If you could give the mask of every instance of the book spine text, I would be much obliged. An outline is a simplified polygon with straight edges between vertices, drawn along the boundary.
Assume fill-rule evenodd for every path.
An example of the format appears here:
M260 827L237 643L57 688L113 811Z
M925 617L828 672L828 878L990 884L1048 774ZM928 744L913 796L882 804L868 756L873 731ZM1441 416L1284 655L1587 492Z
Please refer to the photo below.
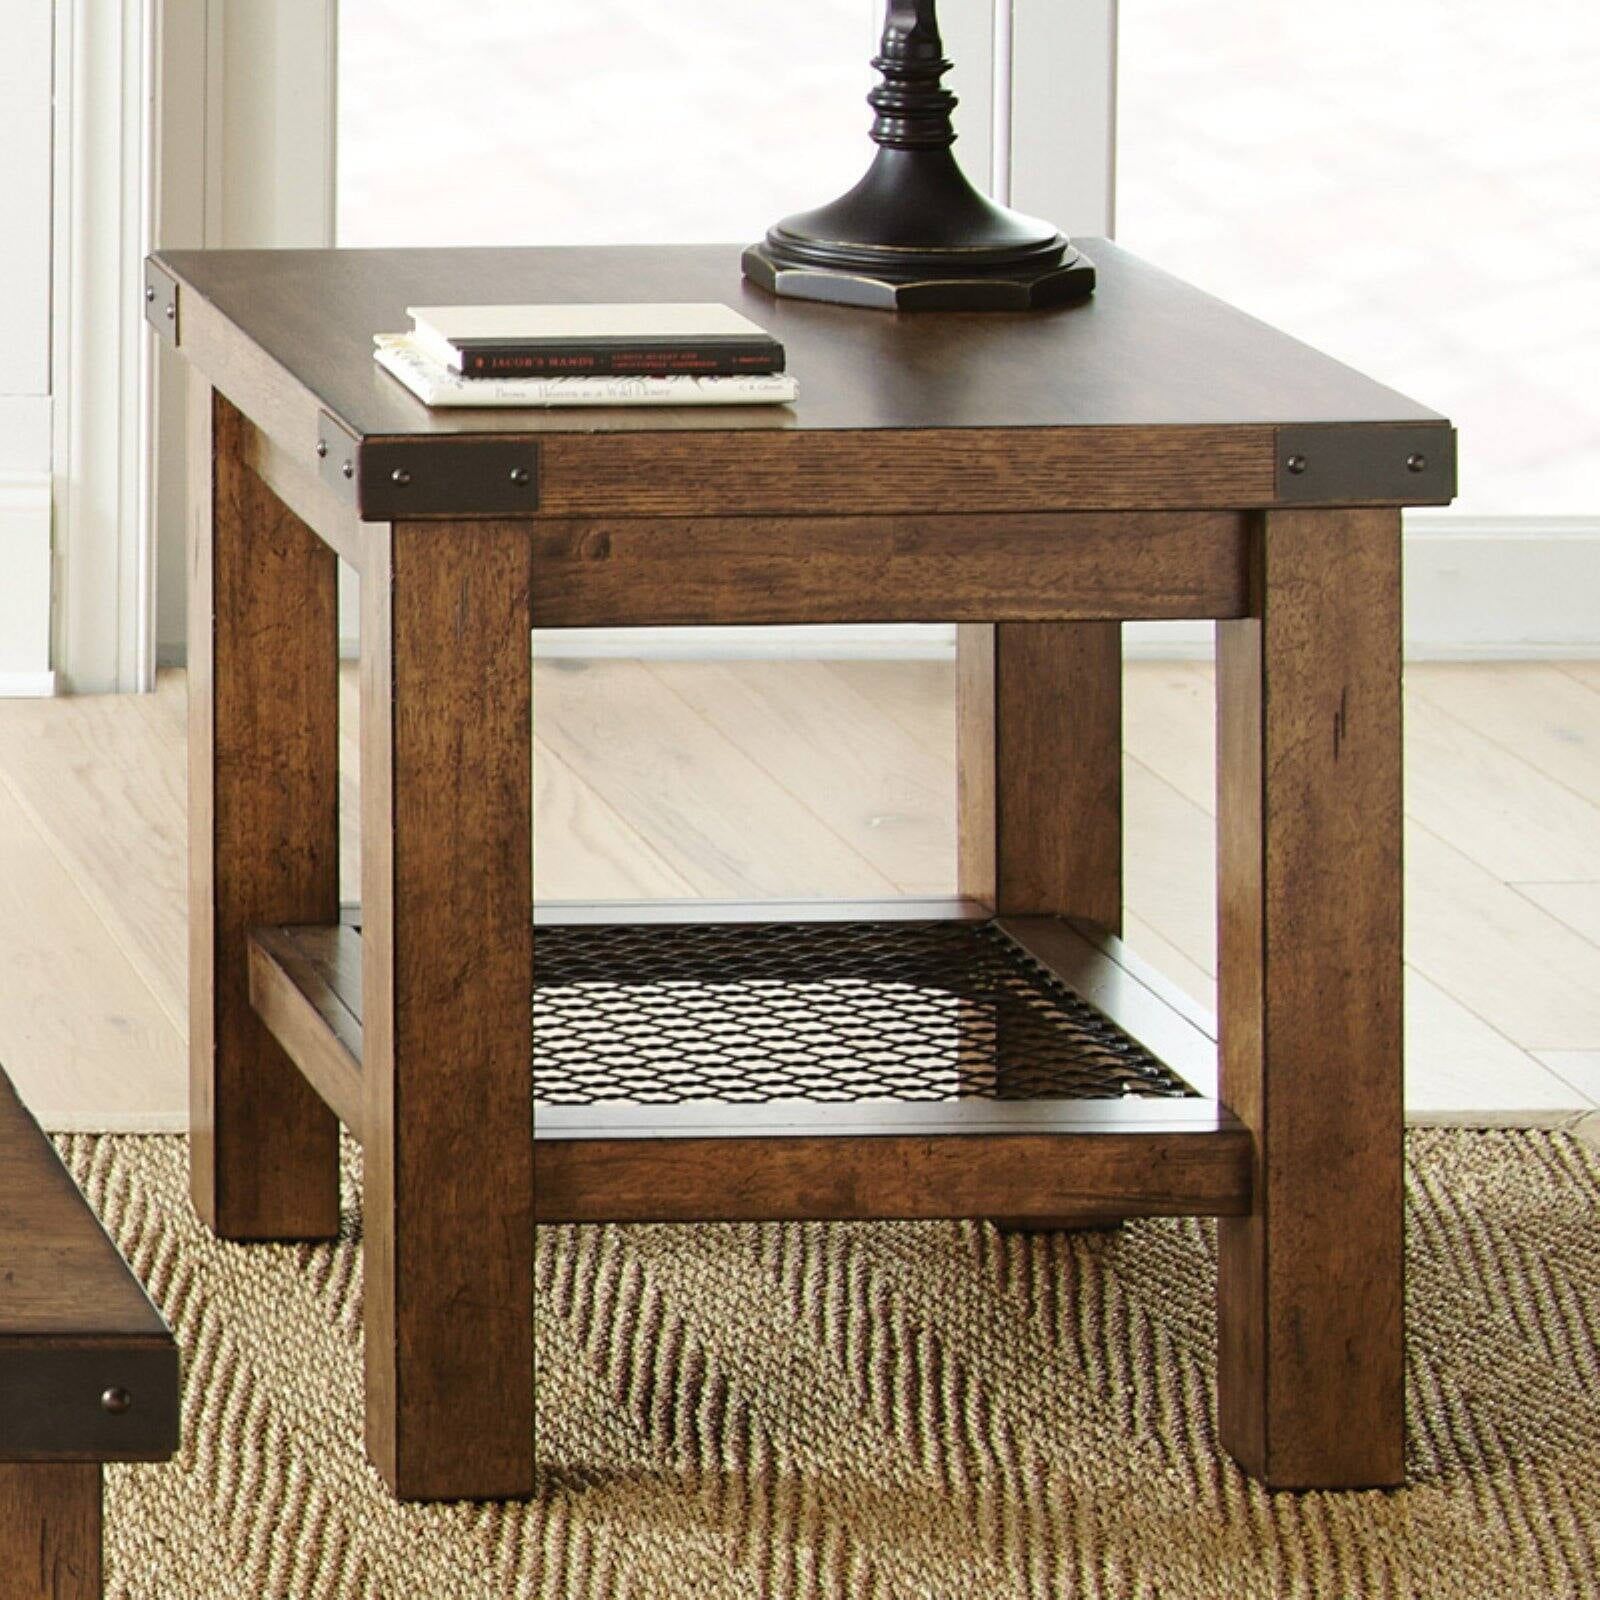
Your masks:
M784 370L784 349L775 343L716 347L644 348L581 346L552 346L535 350L507 346L471 347L460 351L460 373L465 377L570 376L649 376L682 375L705 376L778 373Z

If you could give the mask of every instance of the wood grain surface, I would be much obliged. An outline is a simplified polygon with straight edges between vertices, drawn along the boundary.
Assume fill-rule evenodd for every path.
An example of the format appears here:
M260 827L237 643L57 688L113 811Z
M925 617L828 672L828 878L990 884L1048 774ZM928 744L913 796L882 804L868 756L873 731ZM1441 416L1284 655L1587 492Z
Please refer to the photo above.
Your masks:
M101 1467L96 1463L34 1464L20 1465L0 1463L0 1591L7 1600L102 1600L102 1568Z
M192 304L201 299L361 437L506 430L543 434L1125 427L1438 420L1437 414L1150 265L1106 240L1083 241L1100 269L1096 294L1083 304L1024 314L966 313L883 315L763 295L740 278L737 245L332 251L167 251L159 257L188 290L182 302L183 348L193 354ZM486 413L425 408L372 361L372 335L409 328L408 304L480 302L721 301L745 313L784 343L802 398L792 407Z
M1137 1214L1239 1214L1249 1207L1249 1136L1236 1127L1214 1131L1023 1135L621 1139L554 1140L539 1144L538 1218L546 1222L985 1217L1053 1221L1066 1213L1082 1224Z
M1122 744L1120 627L1114 622L1093 623L970 625L958 629L957 695L958 817L958 875L962 892L990 903L999 913L1077 916L1116 933L1122 917L1121 818Z
M1113 932L1121 926L1121 643L1118 623L1043 623L962 624L957 630L957 875L961 891L1005 914L1081 916ZM992 1214L1003 1226L1071 1228L1113 1225L1119 1218L1103 1208L1031 1218L1017 1209ZM1003 1080L1006 1054L1003 1038L997 1044L995 1073Z
M1402 1046L1400 644L1400 528L1396 512L1272 512L1259 529L1259 617L1219 626L1218 753L1221 1098L1256 1136L1254 1213L1222 1224L1219 1235L1219 1415L1222 1440L1249 1470L1276 1488L1369 1488L1403 1481Z
M338 911L338 661L335 555L244 463L246 423L235 407L191 372L189 573L190 1101L192 1184L196 1207L217 1233L230 1238L327 1238L338 1232L337 1123L255 1015L248 998L247 930L257 924L334 920Z
M364 1131L365 1106L361 1067L360 1007L361 959L359 935L342 925L315 932L322 937L300 938L292 928L257 928L249 936L249 990L251 1003L270 1032L324 1102L359 1141ZM352 1012L344 994L352 994L357 1004Z
M0 1290L0 1361L17 1340L42 1338L122 1340L167 1345L171 1339L162 1320L62 1164L51 1143L18 1098L8 1078L0 1071ZM4 1423L0 1418L0 1460L5 1456Z
M1245 517L1228 511L967 516L688 517L540 520L528 524L537 576L533 609L537 626L611 626L1222 617L1243 614L1247 602ZM950 498L930 486L930 502Z
M366 1401L368 1450L394 1492L408 1499L511 1497L533 1486L533 1129L528 1077L532 975L532 778L528 544L513 528L402 523L376 531L362 588L363 1067L366 1170Z

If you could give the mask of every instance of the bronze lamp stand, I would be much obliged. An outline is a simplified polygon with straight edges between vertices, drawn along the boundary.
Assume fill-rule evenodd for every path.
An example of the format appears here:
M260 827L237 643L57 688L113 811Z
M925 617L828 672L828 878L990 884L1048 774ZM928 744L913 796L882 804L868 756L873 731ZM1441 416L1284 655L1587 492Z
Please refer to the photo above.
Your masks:
M951 115L957 98L940 83L951 64L944 56L936 18L936 0L889 0L880 52L873 62L883 80L867 97L876 114L870 136L879 148L866 174L849 192L823 207L782 219L742 255L743 273L751 282L776 295L882 309L1031 309L1086 296L1094 287L1094 265L1054 226L998 206L972 186L954 157Z

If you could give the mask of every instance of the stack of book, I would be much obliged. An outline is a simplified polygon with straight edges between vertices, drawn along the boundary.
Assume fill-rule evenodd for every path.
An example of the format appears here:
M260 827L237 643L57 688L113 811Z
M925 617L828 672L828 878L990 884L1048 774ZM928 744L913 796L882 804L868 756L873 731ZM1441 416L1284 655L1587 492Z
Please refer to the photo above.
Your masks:
M795 399L798 385L786 371L783 346L763 329L727 306L713 304L411 306L412 331L377 335L375 360L429 406L677 405L783 403Z

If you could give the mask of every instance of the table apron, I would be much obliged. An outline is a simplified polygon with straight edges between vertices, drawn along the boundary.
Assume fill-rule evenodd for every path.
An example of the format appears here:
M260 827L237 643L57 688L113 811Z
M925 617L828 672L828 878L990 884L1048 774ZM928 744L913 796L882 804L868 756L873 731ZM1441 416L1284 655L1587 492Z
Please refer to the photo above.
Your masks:
M529 521L533 563L533 619L536 626L567 627L1226 618L1247 614L1250 517L1235 511L1184 511L778 518L540 519Z

